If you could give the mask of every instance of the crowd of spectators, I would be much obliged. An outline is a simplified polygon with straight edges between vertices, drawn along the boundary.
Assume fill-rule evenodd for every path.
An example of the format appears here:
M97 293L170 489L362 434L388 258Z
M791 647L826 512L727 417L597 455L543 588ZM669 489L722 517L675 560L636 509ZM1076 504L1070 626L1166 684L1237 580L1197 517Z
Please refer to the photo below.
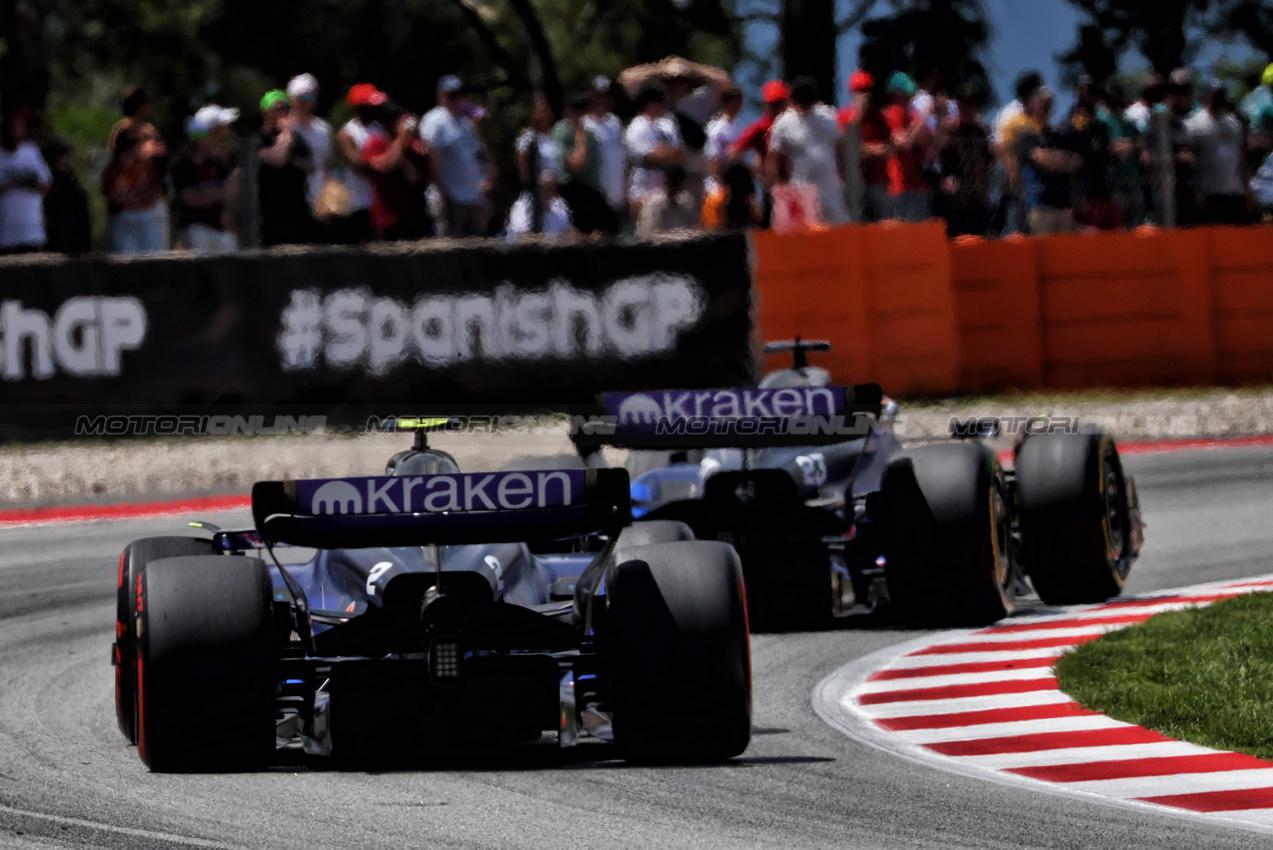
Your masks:
M1118 80L1077 79L1069 112L1056 116L1056 97L1034 70L1018 76L1013 99L990 121L983 114L989 94L975 84L947 85L937 70L917 81L901 70L880 79L858 70L847 81L849 104L836 112L811 78L767 82L759 119L743 125L744 96L725 70L670 57L568 94L559 115L546 98L537 96L514 148L519 192L506 216L492 207L497 168L480 130L485 113L454 74L437 81L435 107L416 116L369 83L354 85L344 98L352 117L336 131L316 114L320 82L307 72L262 95L257 119L212 103L185 119L185 141L175 155L155 127L152 102L144 88L131 88L122 100L123 116L110 133L98 183L107 211L106 238L112 252L135 254L176 248L201 252L229 252L241 246L417 240L435 236L573 239L629 234L642 237L691 228L807 227L855 222L944 220L951 236L1107 230L1151 224L1241 224L1273 215L1273 64L1255 90L1236 106L1218 80L1199 84L1188 69L1144 79L1134 103ZM66 142L46 134L39 112L17 110L0 125L0 252L51 250L80 255L92 247L88 192L76 177L74 152ZM257 126L236 145L232 129L242 118Z

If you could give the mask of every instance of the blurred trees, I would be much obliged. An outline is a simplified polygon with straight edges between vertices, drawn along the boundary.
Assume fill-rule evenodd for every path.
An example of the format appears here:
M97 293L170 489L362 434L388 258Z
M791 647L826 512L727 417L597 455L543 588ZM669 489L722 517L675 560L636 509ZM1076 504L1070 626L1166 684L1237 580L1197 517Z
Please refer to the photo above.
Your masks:
M434 106L436 80L455 72L471 86L473 99L489 110L481 129L501 165L505 184L513 173L511 142L528 117L532 92L542 91L559 104L565 91L585 87L597 73L615 77L622 68L674 54L732 69L741 55L742 23L731 0L267 0L0 0L0 25L6 13L39 12L31 43L48 54L7 50L0 83L7 109L21 103L45 104L25 93L41 64L51 75L49 110L59 131L98 132L105 116L117 116L121 89L130 82L149 86L156 103L155 122L167 139L180 140L183 119L208 101L241 109L237 130L242 134L254 129L260 96L302 71L314 74L322 85L318 112L338 124L348 116L342 97L354 82L371 81L409 109L422 112ZM14 60L29 55L36 59L25 67ZM503 185L505 197L516 187Z
M262 93L304 70L314 74L324 86L319 111L326 111L354 82L371 81L410 108L420 111L433 106L433 84L442 74L459 73L479 94L506 88L524 100L534 90L548 90L556 100L563 88L582 86L596 74L616 75L623 67L677 53L699 61L732 66L741 50L741 26L729 0L468 0L191 0L177 5L154 0L42 0L49 13L46 28L55 90L84 93L82 81L96 77L148 84L156 95L159 116L174 133L178 118L209 99L251 111Z
M865 21L862 26L863 39L859 52L859 65L874 76L881 86L893 71L905 71L919 82L935 77L950 92L963 83L975 83L988 92L992 90L987 72L981 58L990 43L991 28L980 0L894 0L892 13Z
M1273 5L1267 0L1066 0L1083 14L1085 21L1080 28L1076 45L1057 58L1074 74L1088 73L1099 79L1109 76L1121 56L1130 48L1138 49L1154 70L1166 76L1174 69L1188 65L1205 39L1243 37L1255 47L1273 57Z

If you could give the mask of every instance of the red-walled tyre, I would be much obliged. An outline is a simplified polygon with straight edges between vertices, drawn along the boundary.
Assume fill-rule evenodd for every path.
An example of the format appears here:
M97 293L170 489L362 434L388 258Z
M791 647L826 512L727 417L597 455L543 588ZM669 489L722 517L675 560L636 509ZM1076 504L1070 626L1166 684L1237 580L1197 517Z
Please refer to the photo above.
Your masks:
M264 768L275 751L275 696L278 666L271 583L268 568L260 559L220 555L175 557L151 562L142 574L137 605L138 752L143 761L156 772L247 770Z
M147 563L164 558L191 555L212 555L215 551L210 540L197 538L171 536L140 539L129 544L121 554L117 584L116 636L112 649L112 663L115 669L115 709L120 730L130 743L136 743L137 733L136 700L136 649L135 632L137 583Z

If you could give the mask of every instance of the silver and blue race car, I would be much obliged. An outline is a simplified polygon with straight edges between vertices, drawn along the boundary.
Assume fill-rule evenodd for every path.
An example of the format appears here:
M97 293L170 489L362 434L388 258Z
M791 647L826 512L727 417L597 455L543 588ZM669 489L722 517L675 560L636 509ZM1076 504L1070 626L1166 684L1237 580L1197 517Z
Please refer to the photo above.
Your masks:
M625 759L643 761L728 759L747 748L751 730L751 675L745 594L738 554L725 542L698 541L682 522L630 523L629 477L621 468L461 473L449 454L429 449L421 432L414 449L393 456L386 476L256 483L252 491L253 529L228 530L195 522L208 536L157 537L132 542L120 556L114 665L116 710L120 728L152 771L240 770L325 756L355 760L412 758L553 737L564 748L588 738L613 742Z
M976 432L958 440L906 447L891 429L898 406L875 385L832 386L828 372L808 364L807 352L829 351L830 343L797 341L767 344L766 352L793 352L793 366L767 375L757 387L604 394L601 402L614 425L609 433L575 437L580 453L594 459L603 444L629 448L633 513L641 521L684 521L700 539L727 541L739 552L747 585L750 622L754 630L829 625L838 616L878 612L915 625L984 625L1011 613L1016 598L1034 589L1045 604L1094 603L1118 595L1143 544L1143 526L1134 481L1123 471L1114 437L1096 428L1063 433L1027 428L1018 436L1009 469Z

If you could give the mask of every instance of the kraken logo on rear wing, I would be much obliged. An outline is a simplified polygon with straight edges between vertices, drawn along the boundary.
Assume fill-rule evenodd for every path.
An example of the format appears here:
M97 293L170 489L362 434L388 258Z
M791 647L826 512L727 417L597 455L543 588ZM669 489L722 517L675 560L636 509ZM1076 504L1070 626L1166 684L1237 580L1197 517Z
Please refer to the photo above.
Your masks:
M715 389L650 391L639 393L605 393L600 401L613 428L604 429L609 433L575 434L573 438L582 451L608 445L635 448L717 448L829 445L867 436L878 424L883 403L881 388L874 384L851 387L815 386L762 389Z
M630 521L628 477L625 470L573 469L482 473L380 476L259 482L253 486L253 510L257 531L265 541L326 548L502 542L571 537L616 530Z

